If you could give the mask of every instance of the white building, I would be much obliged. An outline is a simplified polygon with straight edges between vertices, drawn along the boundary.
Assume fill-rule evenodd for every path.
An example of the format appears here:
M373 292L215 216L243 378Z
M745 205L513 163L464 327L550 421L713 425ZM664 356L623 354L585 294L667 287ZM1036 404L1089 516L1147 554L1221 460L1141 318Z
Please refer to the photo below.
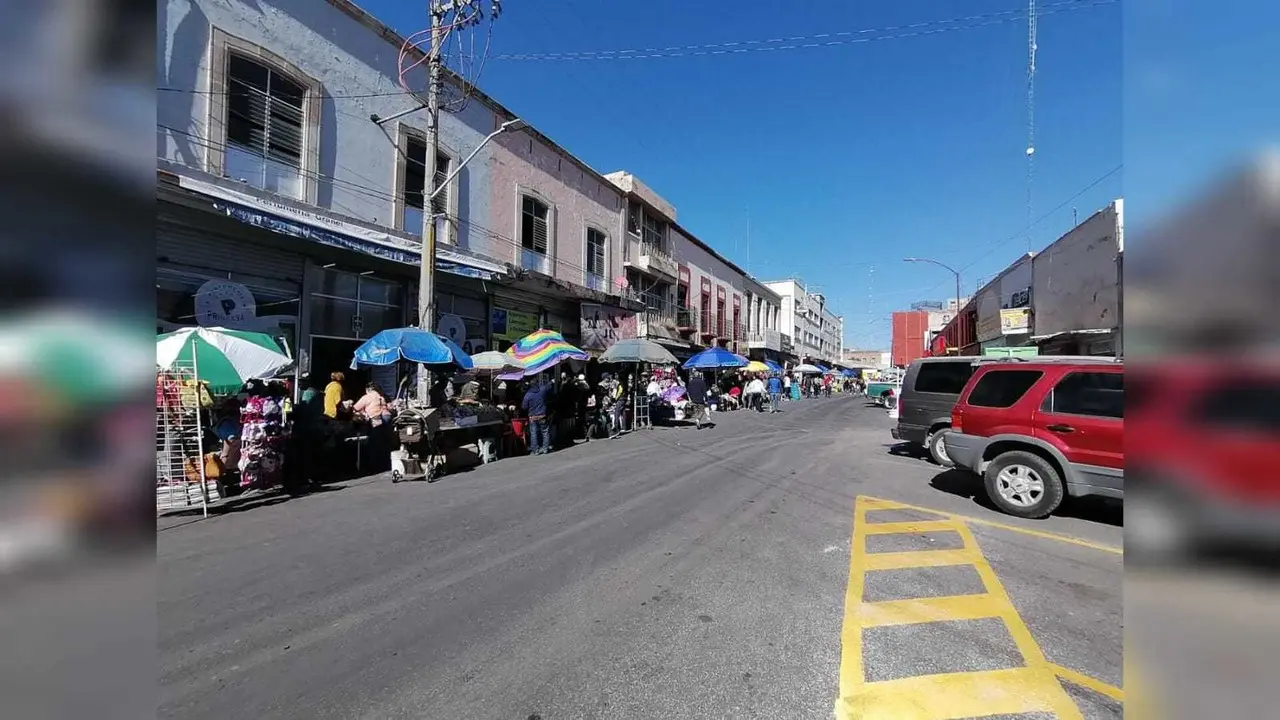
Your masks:
M354 347L377 331L417 322L417 282L426 216L438 217L433 327L472 349L497 348L542 325L593 348L615 336L635 336L637 303L627 300L613 279L622 276L626 212L622 190L531 126L501 134L482 148L427 206L423 190L429 172L442 181L490 134L517 114L446 71L447 97L468 96L468 103L441 113L438 155L427 158L427 112L413 110L422 100L399 86L397 57L405 39L348 0L168 0L158 4L156 142L159 176L157 226L157 328L213 322L276 331L298 354L300 371L323 375L348 368ZM405 77L410 87L425 88L425 64L416 50L408 61L420 64Z
M810 291L800 279L765 282L765 286L779 295L782 303L781 329L792 336L795 355L802 360L809 359L826 363L840 362L843 346L843 319L827 307L826 299L822 294Z

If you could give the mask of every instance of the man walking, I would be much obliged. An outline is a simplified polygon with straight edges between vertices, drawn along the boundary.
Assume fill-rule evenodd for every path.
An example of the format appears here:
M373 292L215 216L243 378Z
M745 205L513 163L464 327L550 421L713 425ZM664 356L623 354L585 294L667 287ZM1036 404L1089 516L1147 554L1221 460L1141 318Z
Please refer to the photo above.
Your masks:
M550 452L550 437L548 423L548 404L549 384L539 380L535 380L535 384L525 392L522 402L522 408L527 412L529 419L529 446L531 455L543 455Z
M701 429L704 424L710 424L710 417L707 386L701 372L693 371L686 387L689 409L697 429Z
M768 380L767 384L767 388L770 400L770 414L777 413L781 410L779 408L783 383L776 375L771 375Z

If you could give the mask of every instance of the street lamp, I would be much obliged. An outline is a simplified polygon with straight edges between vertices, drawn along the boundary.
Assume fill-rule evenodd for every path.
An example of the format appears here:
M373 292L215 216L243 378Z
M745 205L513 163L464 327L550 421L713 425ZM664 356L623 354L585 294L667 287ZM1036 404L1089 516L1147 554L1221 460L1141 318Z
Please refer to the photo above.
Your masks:
M433 177L426 178L432 189L424 201L424 209L428 219L424 242L421 246L418 308L420 328L430 331L434 313L434 287L437 217L431 210L433 200L490 141L505 132L521 130L527 126L524 120L516 118L504 122L496 129L485 137L480 142L452 171L442 182L436 183ZM420 366L418 389L418 400L426 398L430 382L429 373L426 366ZM434 158L429 158L429 167L434 167Z
M961 277L958 271L943 263L936 260L925 258L908 257L904 258L904 262L913 263L926 263L938 266L952 273L955 279L956 299L956 303L955 316L958 316L961 309Z
M446 178L437 185L427 198L427 204L437 196L460 172L487 144L499 135L507 132L520 130L526 127L527 123L521 119L513 119L503 123L494 131L481 140L468 156L459 163ZM434 224L434 214L431 220Z

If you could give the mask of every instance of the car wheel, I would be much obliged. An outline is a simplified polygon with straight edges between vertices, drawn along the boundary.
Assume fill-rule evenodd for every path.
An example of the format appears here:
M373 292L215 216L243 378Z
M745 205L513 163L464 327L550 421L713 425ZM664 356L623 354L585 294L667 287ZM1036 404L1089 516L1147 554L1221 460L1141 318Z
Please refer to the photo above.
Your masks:
M1040 456L1024 451L1009 451L998 456L990 462L985 472L985 485L988 496L1001 510L1010 515L1032 519L1048 517L1063 501L1064 491L1062 481L1054 467Z
M950 428L942 428L930 435L926 441L926 446L932 459L940 466L946 468L953 468L954 464L947 453L944 442L945 436L950 433Z

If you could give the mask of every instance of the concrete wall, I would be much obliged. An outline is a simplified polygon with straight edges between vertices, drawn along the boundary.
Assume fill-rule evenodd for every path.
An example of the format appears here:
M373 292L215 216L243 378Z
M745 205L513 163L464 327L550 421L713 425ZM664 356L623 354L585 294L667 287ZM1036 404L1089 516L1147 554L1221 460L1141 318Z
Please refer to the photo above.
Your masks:
M1007 268L994 280L986 285L977 295L977 340L981 343L1003 340L1000 325L1000 309L1011 307L1014 295L1033 286L1033 254L1029 253L1022 256ZM1016 345L1029 338L1029 334L1010 340Z
M1043 335L1072 330L1105 329L1120 327L1120 286L1117 262L1119 235L1119 218L1116 207L1112 205L1096 213L1036 256L1033 265L1033 286L1034 334Z
M200 169L216 171L225 132L220 105L225 94L211 71L226 42L263 51L263 58L284 64L311 82L313 103L308 105L305 143L315 154L303 161L311 186L304 200L326 210L398 229L398 161L404 133L426 131L425 110L378 126L369 115L389 116L414 107L415 98L402 93L396 79L399 42L382 36L342 8L340 0L158 0L157 83L163 90L157 93L157 156ZM532 132L515 132L490 143L459 174L451 186L451 214L457 218L446 237L468 250L518 264L517 187L535 188L555 209L556 277L581 284L586 223L596 224L610 235L609 280L621 274L621 253L616 245L622 233L621 194L583 169L566 154L541 143ZM441 113L440 148L458 163L507 117L477 97L460 113ZM425 65L405 76L411 88L426 87Z

